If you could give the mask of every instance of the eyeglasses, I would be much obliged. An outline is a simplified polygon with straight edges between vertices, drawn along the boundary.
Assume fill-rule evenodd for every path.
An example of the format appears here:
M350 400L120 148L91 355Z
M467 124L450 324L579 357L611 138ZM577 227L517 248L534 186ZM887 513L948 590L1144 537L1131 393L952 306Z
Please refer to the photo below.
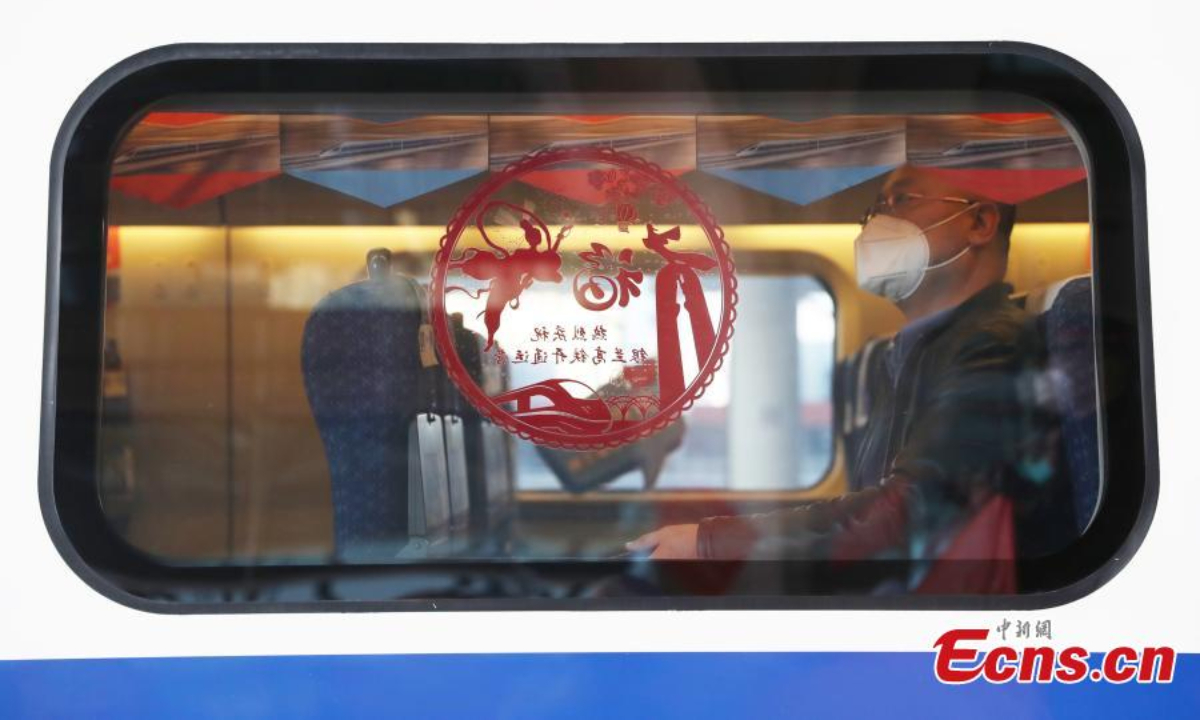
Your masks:
M947 196L928 196L911 192L900 192L889 195L880 195L875 202L870 205L864 213L860 220L860 225L864 225L875 216L881 213L895 215L897 211L921 201L938 201L949 202L967 205L977 204L979 201L961 197Z

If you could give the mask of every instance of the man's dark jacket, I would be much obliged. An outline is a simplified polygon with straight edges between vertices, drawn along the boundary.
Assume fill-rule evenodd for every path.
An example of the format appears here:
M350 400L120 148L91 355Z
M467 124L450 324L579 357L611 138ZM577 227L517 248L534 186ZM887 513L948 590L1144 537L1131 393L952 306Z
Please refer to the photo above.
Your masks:
M863 427L846 438L847 472L852 493L766 514L706 518L698 527L698 548L701 558L906 559L935 557L957 530L998 493L1015 498L1017 520L1047 525L1038 508L1058 501L1045 499L1046 491L1031 492L1022 472L1050 428L1022 398L1019 381L1033 354L1026 314L1009 297L1011 286L997 282L939 316L919 333L899 333L871 358L858 357L852 373L866 378L869 402ZM1045 544L1045 529L1017 536L1018 554L1033 551L1026 541ZM900 361L890 372L885 363Z

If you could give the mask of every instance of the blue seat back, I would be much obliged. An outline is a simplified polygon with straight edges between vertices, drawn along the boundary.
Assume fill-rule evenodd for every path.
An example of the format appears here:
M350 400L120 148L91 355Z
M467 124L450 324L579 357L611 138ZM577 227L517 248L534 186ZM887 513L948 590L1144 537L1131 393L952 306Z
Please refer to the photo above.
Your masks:
M1098 409L1094 344L1094 320L1091 277L1083 276L1065 281L1052 296L1043 317L1048 369L1054 399L1061 421L1066 467L1071 481L1071 492L1078 531L1082 532L1093 519L1102 495L1102 477L1098 438Z
M420 298L412 281L395 275L358 282L330 293L315 306L303 331L301 363L308 399L324 445L331 477L336 553L344 561L392 558L408 537L409 426L419 409L420 362L418 352L418 334L422 319Z

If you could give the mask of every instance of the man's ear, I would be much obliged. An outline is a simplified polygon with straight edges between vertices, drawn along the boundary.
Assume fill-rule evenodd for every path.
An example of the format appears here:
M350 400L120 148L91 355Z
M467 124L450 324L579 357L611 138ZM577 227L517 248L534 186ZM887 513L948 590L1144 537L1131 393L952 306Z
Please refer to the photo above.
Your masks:
M973 245L984 245L991 241L996 235L1000 222L1000 213L999 208L995 203L985 202L978 206L972 214L972 221L967 234L968 241Z

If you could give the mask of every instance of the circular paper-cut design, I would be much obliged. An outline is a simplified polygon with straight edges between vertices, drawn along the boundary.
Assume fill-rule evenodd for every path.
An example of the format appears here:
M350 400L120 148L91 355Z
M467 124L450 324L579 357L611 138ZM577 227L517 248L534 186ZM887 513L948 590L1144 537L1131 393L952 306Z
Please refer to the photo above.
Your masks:
M615 447L665 428L701 396L722 364L732 334L736 301L736 281L729 246L707 206L672 173L632 154L595 146L535 151L494 174L468 197L450 220L432 269L430 313L438 355L456 385L481 414L509 431L539 444L572 449ZM497 377L508 378L504 383L486 382Z

